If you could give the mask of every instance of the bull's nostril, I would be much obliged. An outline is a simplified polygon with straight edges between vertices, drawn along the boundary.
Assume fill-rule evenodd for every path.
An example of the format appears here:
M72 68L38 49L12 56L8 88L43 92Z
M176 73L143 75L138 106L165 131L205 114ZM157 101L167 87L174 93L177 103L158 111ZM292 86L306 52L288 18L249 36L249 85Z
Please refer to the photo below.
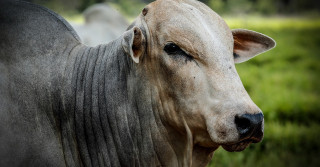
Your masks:
M240 139L243 139L251 136L255 133L260 132L259 134L263 134L262 130L263 114L261 113L257 114L247 114L239 115L235 116L235 120L234 120L238 131L239 133Z
M238 132L239 130L240 135L247 133L250 129L250 124L251 124L249 119L245 118L247 117L236 116L235 119L235 123L237 127Z
M237 126L238 129L244 130L249 128L250 126L250 120L249 120L246 118L242 118L238 116L235 117L235 122Z

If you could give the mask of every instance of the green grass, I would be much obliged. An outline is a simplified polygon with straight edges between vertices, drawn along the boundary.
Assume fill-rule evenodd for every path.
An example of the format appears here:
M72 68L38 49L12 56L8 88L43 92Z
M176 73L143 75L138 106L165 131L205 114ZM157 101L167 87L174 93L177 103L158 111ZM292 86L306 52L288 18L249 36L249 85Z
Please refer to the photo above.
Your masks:
M74 23L83 24L84 22L84 18L82 14L74 12L75 13L59 13L68 21L70 21Z
M276 48L244 63L236 65L239 74L248 92L255 103L263 110L265 117L265 136L262 142L258 144L253 144L243 152L237 153L230 153L220 148L216 151L212 161L208 166L210 167L217 166L230 167L234 166L257 167L280 167L284 166L289 167L294 167L305 166L312 167L320 166L320 74L320 18L263 18L259 17L239 18L227 18L225 19L231 28L243 28L253 30L267 35L273 38L277 43Z

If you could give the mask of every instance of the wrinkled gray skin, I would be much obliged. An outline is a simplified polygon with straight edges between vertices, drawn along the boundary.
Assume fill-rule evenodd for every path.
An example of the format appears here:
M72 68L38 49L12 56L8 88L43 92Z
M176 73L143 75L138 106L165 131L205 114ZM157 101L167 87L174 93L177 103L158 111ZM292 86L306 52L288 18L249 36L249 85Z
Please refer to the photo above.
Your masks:
M0 2L0 161L0 166L157 166L204 166L212 159L213 151L222 146L229 151L242 151L253 141L257 142L262 139L263 125L260 135L246 138L240 140L233 118L238 114L253 113L261 113L260 109L252 102L244 89L235 69L234 63L244 61L275 46L274 40L253 31L238 30L231 32L221 18L204 5L195 1L159 0L147 7L123 35L110 43L93 47L88 47L79 42L79 37L67 22L59 16L45 8L25 2ZM191 55L200 57L191 59L181 55L168 55L162 50L166 40L176 42ZM201 26L196 22L176 22L187 19L197 20L201 19ZM162 13L160 20L154 17ZM239 54L233 59L232 52ZM168 13L162 11L168 9Z
M83 15L85 19L85 23L81 24L71 23L72 26L79 35L82 42L83 43L89 46L96 46L100 44L105 44L117 38L123 34L128 26L129 25L124 17L117 11L108 5L106 4L95 4L84 11Z

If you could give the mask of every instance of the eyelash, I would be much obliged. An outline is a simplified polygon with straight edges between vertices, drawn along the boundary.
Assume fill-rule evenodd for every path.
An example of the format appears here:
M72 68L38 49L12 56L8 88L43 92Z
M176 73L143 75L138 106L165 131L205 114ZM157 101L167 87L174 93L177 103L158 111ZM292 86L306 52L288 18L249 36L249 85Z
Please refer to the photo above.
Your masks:
M168 55L181 55L185 57L186 59L186 64L188 60L189 61L195 60L194 59L194 58L183 51L180 47L173 43L169 43L165 45L164 50Z

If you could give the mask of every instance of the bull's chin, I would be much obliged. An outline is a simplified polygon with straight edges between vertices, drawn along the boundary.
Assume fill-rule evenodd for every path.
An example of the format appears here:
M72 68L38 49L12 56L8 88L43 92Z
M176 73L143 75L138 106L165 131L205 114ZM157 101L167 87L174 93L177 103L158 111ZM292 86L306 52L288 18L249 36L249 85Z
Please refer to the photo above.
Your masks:
M227 151L232 152L238 152L242 151L246 148L252 143L257 143L261 141L263 137L263 134L258 134L260 135L256 135L252 136L249 138L244 139L237 142L224 144L220 145Z
M244 140L237 143L231 144L225 144L221 145L226 151L233 152L238 152L242 151L250 145L248 144L250 144L255 141L253 141L249 139L248 140Z

